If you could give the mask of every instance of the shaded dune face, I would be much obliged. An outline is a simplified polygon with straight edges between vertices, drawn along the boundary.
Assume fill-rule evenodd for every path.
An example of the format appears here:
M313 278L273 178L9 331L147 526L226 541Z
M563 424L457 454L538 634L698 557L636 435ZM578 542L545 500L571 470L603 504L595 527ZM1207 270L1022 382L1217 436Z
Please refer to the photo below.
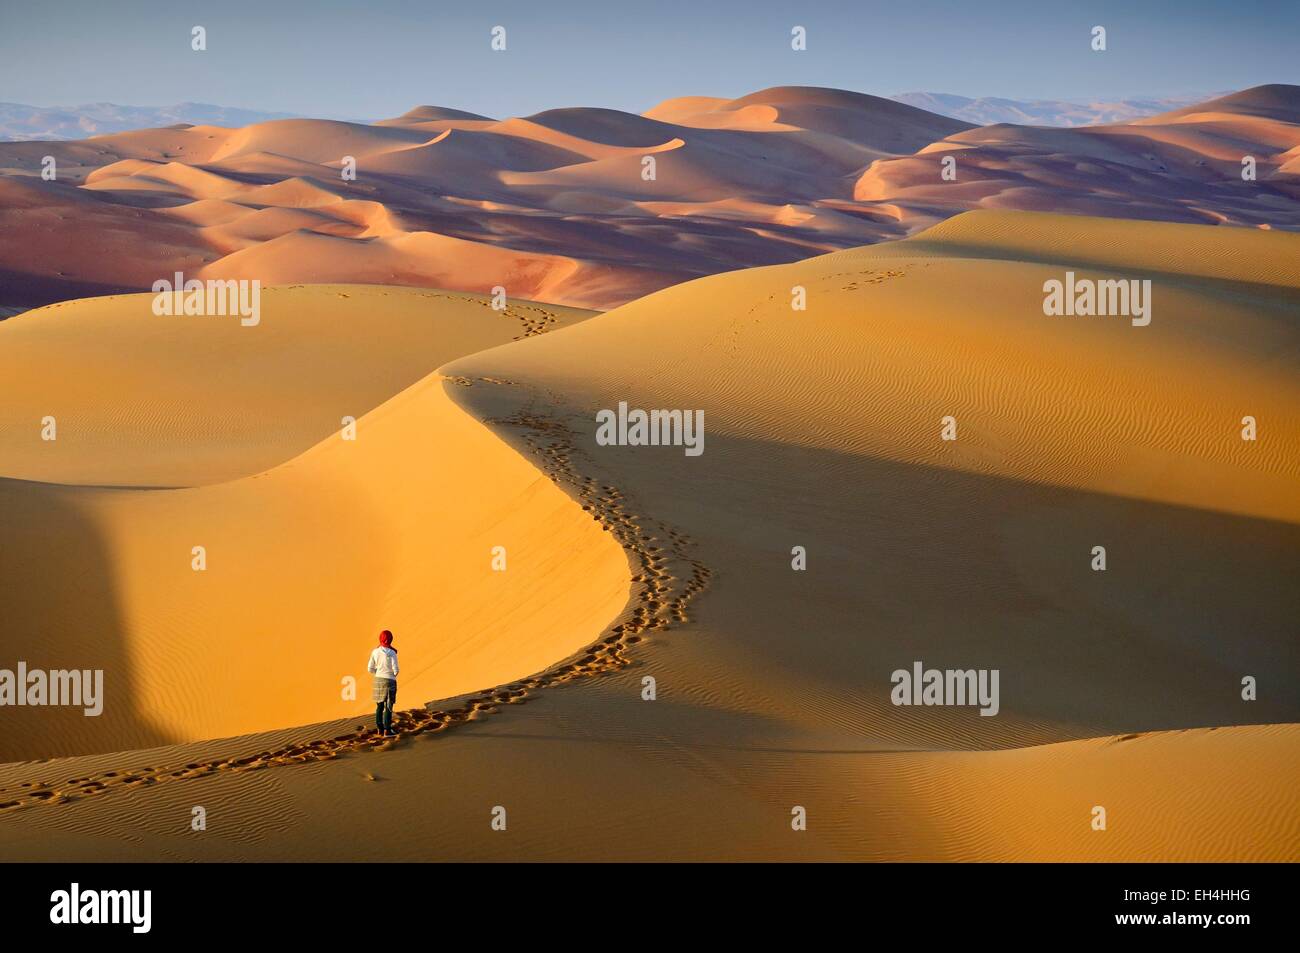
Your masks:
M907 236L951 215L977 208L1041 210L1167 221L1292 229L1300 226L1296 149L1300 149L1300 87L1266 86L1141 121L1072 129L1001 125L980 127L861 93L811 87L775 87L732 100L692 96L665 101L641 115L575 106L501 120L430 105L372 125L306 119L278 120L237 128L178 126L54 143L0 143L0 308L27 308L70 297L145 288L177 270L198 277L259 278L266 282L358 282L413 285L485 293L500 284L512 295L605 309L690 278L743 267L795 261L822 253ZM57 159L58 181L38 177L46 154ZM1257 179L1243 183L1240 163L1247 154L1257 162ZM956 180L942 178L944 157L956 159ZM356 163L356 180L341 175L349 158Z

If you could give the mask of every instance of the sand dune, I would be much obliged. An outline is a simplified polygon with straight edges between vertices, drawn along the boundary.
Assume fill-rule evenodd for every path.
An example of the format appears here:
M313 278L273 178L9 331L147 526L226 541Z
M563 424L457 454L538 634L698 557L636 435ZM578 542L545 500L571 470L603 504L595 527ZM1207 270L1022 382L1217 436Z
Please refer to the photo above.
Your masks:
M370 125L310 119L273 120L231 130L203 124L119 133L79 141L0 143L0 308L26 308L78 296L144 289L174 271L259 277L265 282L382 282L484 293L504 284L511 295L604 309L687 279L757 264L775 264L915 233L950 216L975 208L1025 210L1293 230L1300 227L1295 151L1300 147L1300 86L1261 87L1134 122L1065 129L1001 124L979 128L894 101L847 91L812 87L775 87L735 99L696 96L667 100L640 114L574 106L500 120L439 106L418 106L402 116ZM1257 161L1258 179L1243 183L1240 160L1248 154ZM57 159L58 182L38 178L46 154ZM941 162L950 155L958 161L956 181L941 178ZM277 209L321 209L321 217L268 213ZM356 164L356 179L343 177L349 159Z
M710 114L727 113L744 114L750 124L761 117L792 130L804 130L843 140L884 153L910 153L943 136L970 128L968 124L890 100L849 91L811 87L775 87L715 105L682 121L682 125L694 125L693 118L708 124ZM676 100L657 108L675 109Z
M1293 123L1300 121L1300 103L1296 98L1296 87L1282 84L1270 84L1226 95L1203 103L1195 104L1137 121L1138 124L1156 124L1161 125L1173 122L1195 121L1206 113L1229 113L1240 116L1251 116Z
M151 287L160 276L159 265L188 272L218 255L202 234L182 223L140 209L110 202L95 192L58 183L44 183L25 177L0 177L0 294L4 305L21 309L78 297L109 294Z
M357 286L268 287L262 294L260 324L246 328L237 316L162 317L152 314L152 295L116 296L49 306L0 324L0 374L5 390L0 406L0 476L47 483L106 486L200 486L250 476L278 465L338 432L343 416L362 417L451 358L586 318L589 313L516 299L497 312L485 297L411 289ZM41 439L41 418L55 416L59 435L54 446ZM105 360L105 341L114 342L113 360ZM60 381L56 397L47 384L52 378Z
M414 290L337 286L269 291L263 326L243 328L233 319L155 318L146 295L101 299L32 311L3 324L5 465L0 494L6 544L0 562L0 603L5 606L4 655L44 669L70 664L106 671L105 714L89 719L78 710L7 709L0 758L7 760L235 735L356 712L369 699L363 654L348 633L388 627L402 633L404 681L415 699L466 692L532 673L590 641L626 602L628 573L623 553L543 476L449 402L434 367L448 358L578 320L586 315L520 302L498 313L483 299ZM40 409L59 420L58 440L39 440ZM340 694L345 675L359 679L361 704ZM509 572L492 571L492 547L506 547ZM201 573L192 566L192 546L205 546L208 564ZM343 414L356 417L356 440L343 440ZM101 346L109 340L122 358L105 365ZM57 400L42 383L65 380ZM68 589L68 578L84 580L80 593Z
M1292 806L1300 741L1293 571L1300 548L1295 482L1300 438L1297 236L1277 232L980 210L912 238L688 283L603 314L494 347L462 335L459 355L409 385L392 375L351 393L373 403L355 445L313 437L312 411L336 385L327 356L353 350L348 332L311 345L318 354L272 405L294 438L248 435L284 464L189 490L101 489L3 481L0 503L25 546L0 569L21 630L45 629L49 646L123 653L104 665L133 672L132 726L95 740L83 724L60 725L63 752L124 743L149 749L0 766L0 839L10 857L318 858L547 858L1296 860L1300 826ZM337 681L357 666L356 638L394 618L415 671L402 691L410 704L502 681L505 686L403 713L398 743L358 732L364 703L338 710ZM1068 269L1093 277L1151 278L1152 322L1044 315L1042 283ZM919 660L932 667L998 669L1001 710L891 705L891 672ZM368 344L413 374L430 318L467 336L466 300L368 288L363 314L392 293L384 332ZM597 445L594 411L618 405L704 410L706 450ZM330 289L278 289L285 338L305 332ZM488 547L510 536L510 593L489 598ZM3 337L58 335L55 307L0 324ZM196 838L177 822L197 802L227 821ZM209 344L173 342L180 380L194 377ZM301 672L262 682L244 669L255 652ZM103 336L150 347L106 301ZM188 568L194 536L215 540L206 577ZM354 822L380 803L403 823L378 832ZM493 805L508 807L509 834L489 830ZM5 377L6 405L37 386ZM61 583L70 564L86 588L73 599ZM1245 413L1261 422L1253 445L1238 436ZM1258 677L1259 700L1241 699L1242 676ZM958 440L939 439L944 415L956 416ZM230 394L251 413L271 396ZM807 289L808 310L790 309L792 286ZM1091 830L1093 806L1107 808L1108 830ZM1089 568L1097 544L1108 548L1106 572ZM794 806L807 809L808 831L790 829ZM791 569L793 546L806 548L807 570ZM314 385L320 397L297 404L294 391ZM275 727L258 735L168 744Z
M1286 168L1286 153L1300 144L1300 86L1261 86L1199 105L1131 122L1066 129L1000 124L968 130L928 145L911 156L884 158L862 173L853 195L860 201L890 200L928 215L951 215L954 209L995 208L1051 211L1189 223L1222 224L1295 229L1296 180ZM956 181L940 179L940 163L946 155L956 159ZM1247 155L1256 160L1256 180L1242 180L1242 161Z
M1300 237L1277 233L1009 213L971 213L910 240L842 252L789 266L732 273L669 289L553 336L452 362L446 373L505 378L563 396L556 412L577 431L576 445L649 510L689 532L720 579L707 604L732 637L674 640L678 668L657 660L662 679L710 710L758 710L791 729L817 733L829 721L876 745L995 747L1132 731L1299 719L1294 695L1244 705L1235 687L1252 670L1300 674L1289 627L1294 608L1287 581L1300 538L1300 389L1289 367L1297 345ZM996 719L891 708L880 676L912 660L942 657L961 667L998 667L1021 687ZM1153 322L1136 328L1125 318L1052 318L1042 313L1043 282L1071 268L1085 276L1153 276ZM696 461L674 449L595 447L594 411L624 400L632 407L700 408L707 422L708 448ZM481 387L463 395L480 416L509 416ZM1244 414L1270 421L1268 437L1249 444L1239 437ZM794 545L823 554L806 576L789 570ZM1120 563L1105 574L1089 570L1091 548L1100 544ZM808 310L791 310L791 287L807 288ZM815 689L818 704L785 686L789 677ZM957 420L958 440L940 440L941 418ZM796 632L817 640L808 653Z

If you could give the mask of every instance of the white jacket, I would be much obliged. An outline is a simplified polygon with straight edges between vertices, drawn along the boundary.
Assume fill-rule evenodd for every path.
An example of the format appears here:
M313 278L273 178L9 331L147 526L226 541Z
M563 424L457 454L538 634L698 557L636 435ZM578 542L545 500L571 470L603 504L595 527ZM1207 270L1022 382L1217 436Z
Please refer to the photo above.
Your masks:
M382 646L378 646L373 650L368 663L368 672L379 677L396 679L399 669L397 654L396 650Z

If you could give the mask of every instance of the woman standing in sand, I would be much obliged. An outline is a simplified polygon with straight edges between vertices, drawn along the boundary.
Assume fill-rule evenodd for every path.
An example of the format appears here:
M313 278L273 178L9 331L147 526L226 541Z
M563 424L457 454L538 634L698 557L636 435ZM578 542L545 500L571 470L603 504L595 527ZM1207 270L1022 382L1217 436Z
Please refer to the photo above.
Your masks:
M392 633L386 629L379 634L379 645L373 650L368 663L368 671L373 675L372 690L372 699L376 704L376 725L379 733L386 736L394 736L398 734L391 728L397 688L396 677L399 671L397 652L392 646Z

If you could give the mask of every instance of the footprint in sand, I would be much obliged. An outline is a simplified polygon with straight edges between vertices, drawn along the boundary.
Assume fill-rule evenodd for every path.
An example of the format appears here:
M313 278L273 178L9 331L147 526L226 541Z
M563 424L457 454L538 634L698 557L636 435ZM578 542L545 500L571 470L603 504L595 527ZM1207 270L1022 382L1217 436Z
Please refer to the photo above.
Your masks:
M707 587L712 571L686 554L693 544L689 537L671 528L661 528L672 546L651 545L661 541L644 526L646 519L628 511L621 490L577 473L572 460L579 452L569 428L556 418L534 413L496 422L519 428L547 476L572 490L586 512L616 537L641 570L630 578L634 584L633 605L628 617L610 627L610 634L541 675L480 692L461 706L445 710L417 709L395 713L396 737L382 738L360 724L354 732L308 742L291 743L277 750L205 762L190 762L179 768L143 767L131 772L106 771L96 777L68 782L78 786L76 796L92 796L108 792L110 784L136 787L206 776L219 771L248 772L281 765L333 760L349 752L388 751L411 738L442 732L458 724L475 721L499 711L499 705L524 703L539 689L623 668L632 662L625 650L646 640L641 633L689 621L688 604ZM77 800L42 783L22 782L23 795L0 802L0 813L35 805L65 803ZM668 565L690 567L692 576L674 599L664 598L678 587L679 577L667 570ZM367 771L364 779L377 782L380 778Z

